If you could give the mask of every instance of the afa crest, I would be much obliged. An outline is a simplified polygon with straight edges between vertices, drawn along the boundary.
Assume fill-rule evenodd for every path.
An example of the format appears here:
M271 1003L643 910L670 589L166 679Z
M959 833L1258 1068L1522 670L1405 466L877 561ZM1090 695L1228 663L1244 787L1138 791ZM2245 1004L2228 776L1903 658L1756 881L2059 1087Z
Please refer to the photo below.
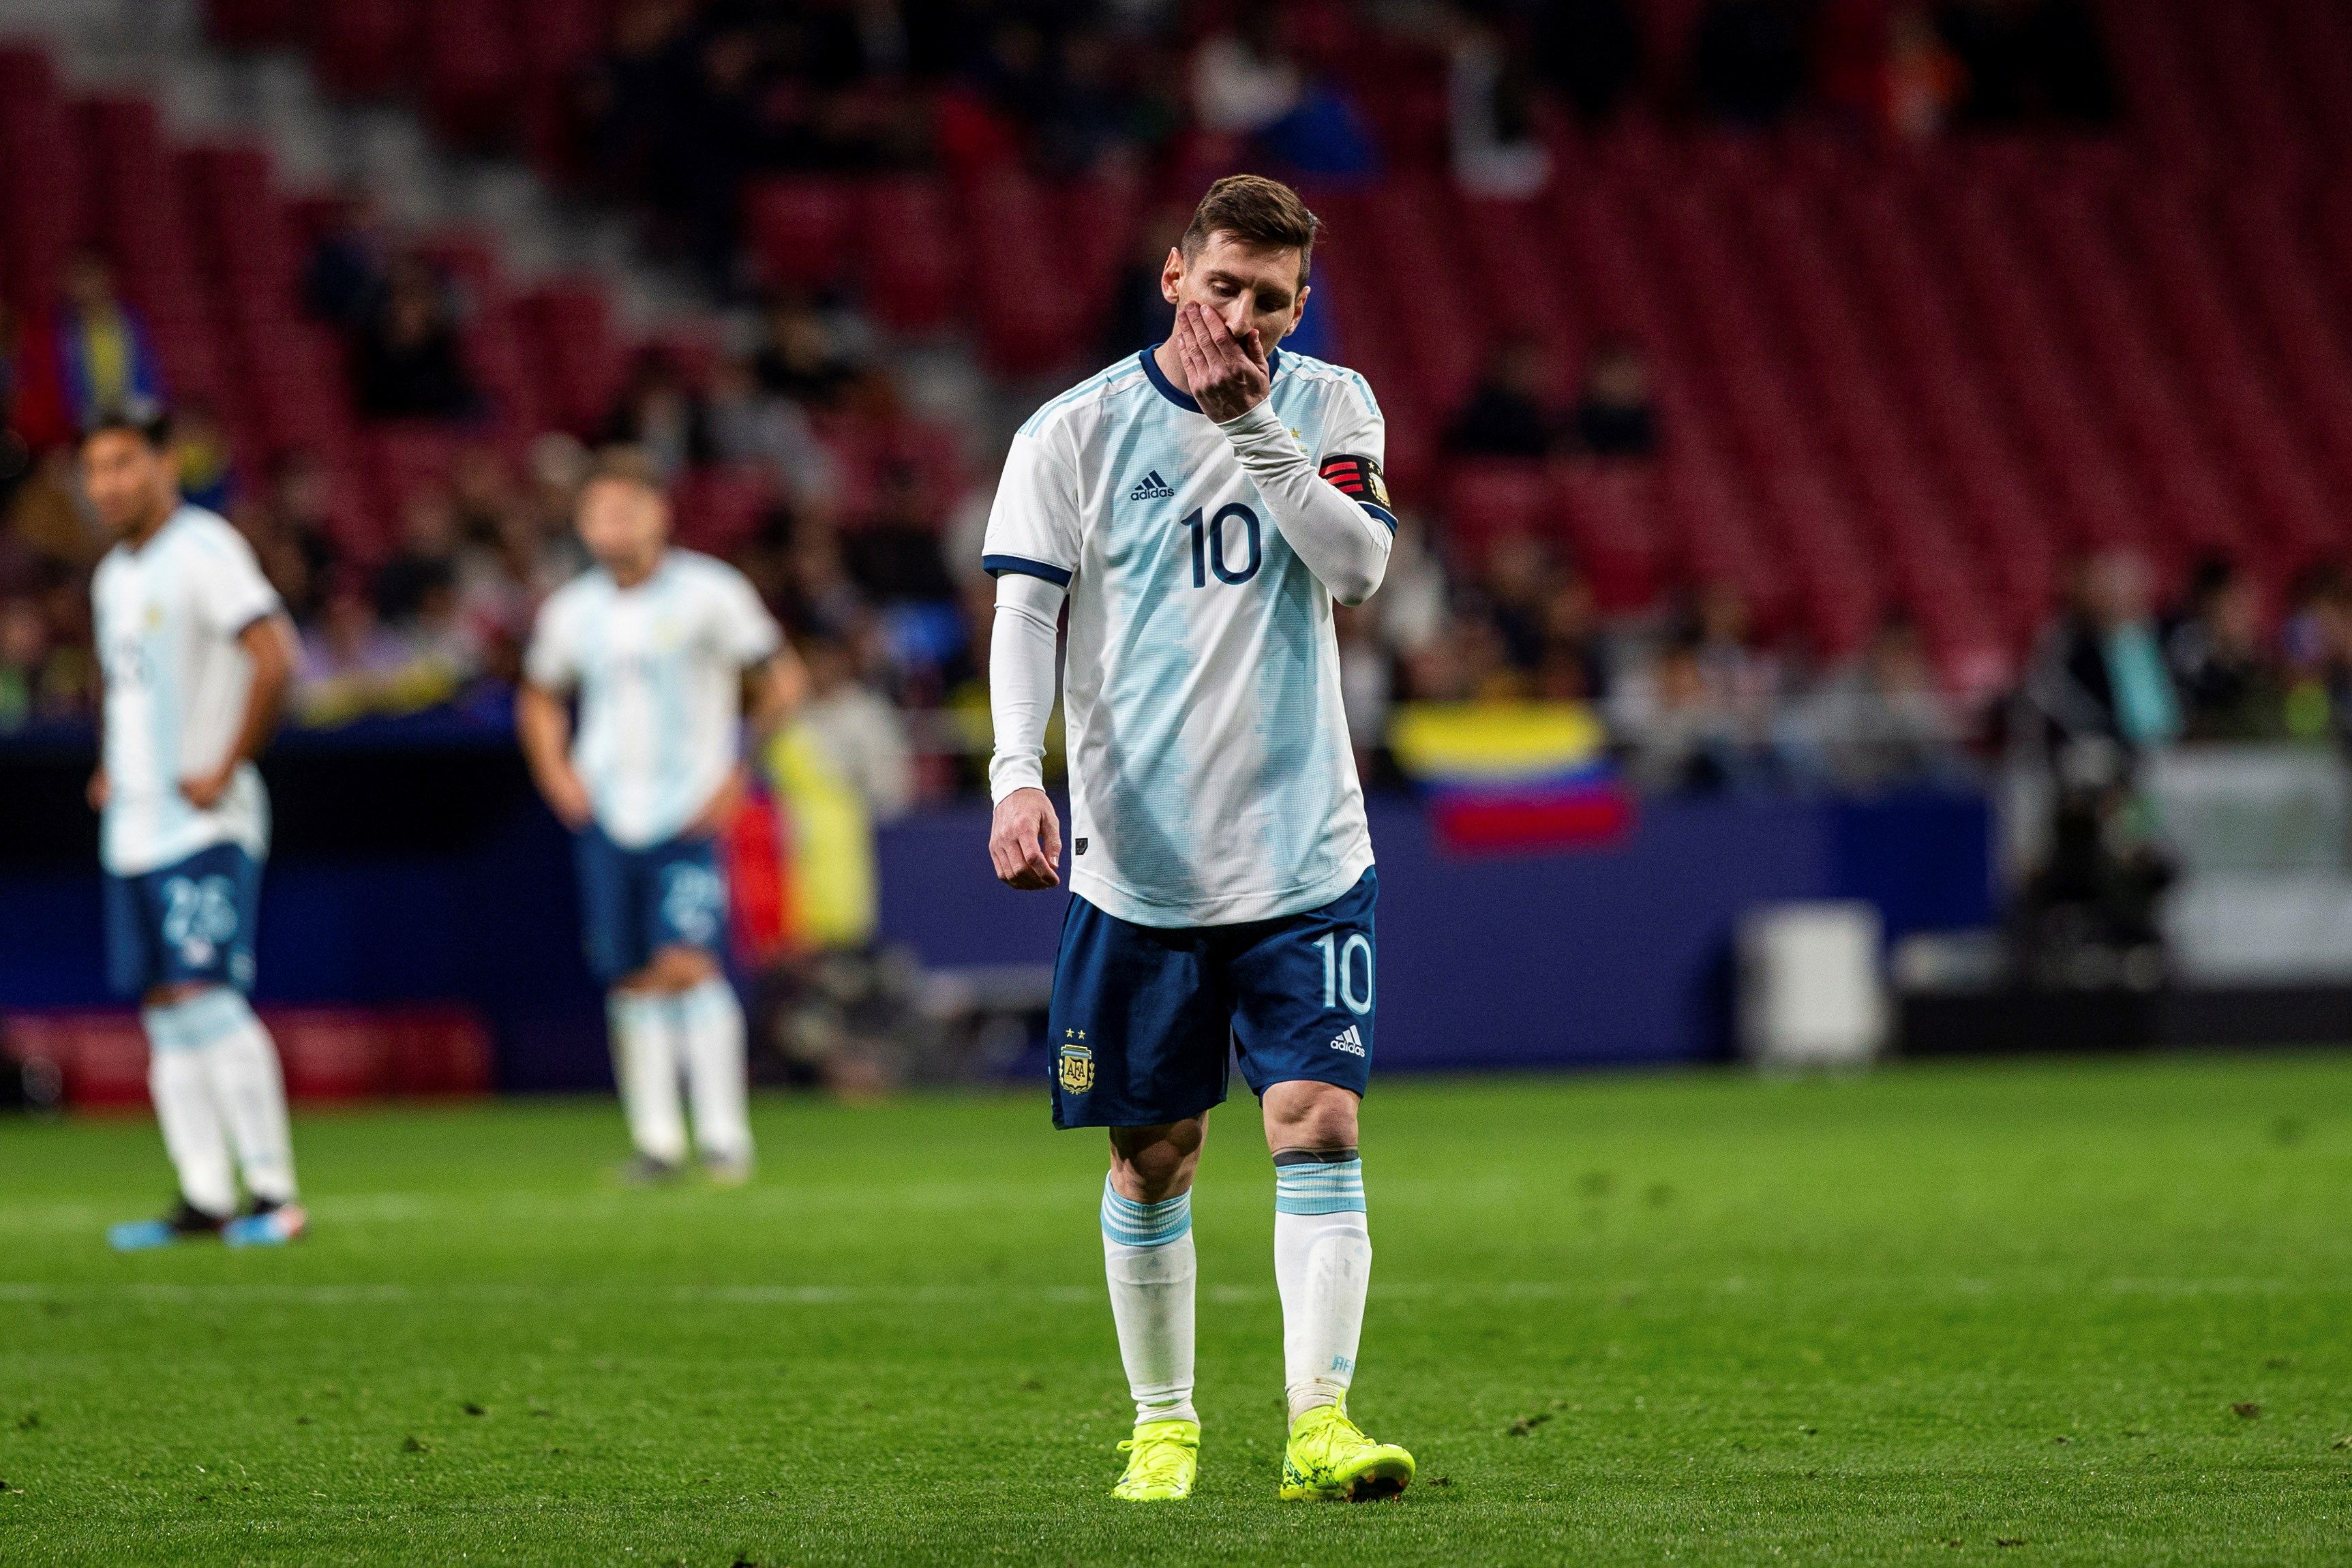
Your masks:
M1059 1084L1066 1091L1076 1094L1087 1092L1093 1085L1095 1074L1092 1053L1084 1043L1085 1031L1066 1028L1066 1038L1057 1054Z

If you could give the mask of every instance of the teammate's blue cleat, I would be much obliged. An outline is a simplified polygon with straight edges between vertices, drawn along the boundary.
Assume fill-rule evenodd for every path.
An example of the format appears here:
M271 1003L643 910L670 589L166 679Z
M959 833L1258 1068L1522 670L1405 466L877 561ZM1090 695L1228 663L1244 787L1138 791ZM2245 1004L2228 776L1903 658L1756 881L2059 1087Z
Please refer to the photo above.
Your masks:
M275 1246L288 1244L307 1233L307 1212L297 1203L256 1203L251 1212L228 1222L222 1229L222 1237L229 1247Z
M198 1209L182 1200L172 1213L160 1218L116 1224L107 1230L108 1245L116 1251L126 1252L154 1249L171 1246L184 1239L215 1237L223 1234L225 1221Z

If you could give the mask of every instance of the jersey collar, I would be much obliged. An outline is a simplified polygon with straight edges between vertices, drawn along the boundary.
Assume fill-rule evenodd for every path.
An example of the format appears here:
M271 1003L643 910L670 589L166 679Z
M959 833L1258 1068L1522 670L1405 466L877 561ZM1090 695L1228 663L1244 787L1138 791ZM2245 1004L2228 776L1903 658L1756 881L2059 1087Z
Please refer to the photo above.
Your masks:
M1197 414L1203 412L1192 396L1168 379L1157 363L1155 348L1146 348L1139 353L1139 361L1153 386L1167 399L1184 410ZM1280 374L1281 354L1278 348L1268 352L1269 385Z

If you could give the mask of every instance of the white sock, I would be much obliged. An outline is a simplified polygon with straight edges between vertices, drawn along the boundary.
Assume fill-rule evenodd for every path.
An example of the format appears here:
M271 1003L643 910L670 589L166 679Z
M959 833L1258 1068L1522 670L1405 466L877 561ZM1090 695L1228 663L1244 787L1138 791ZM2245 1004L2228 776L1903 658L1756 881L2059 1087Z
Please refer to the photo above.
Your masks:
M1286 1394L1291 1421L1314 1407L1345 1401L1357 1358L1371 1258L1360 1158L1349 1149L1339 1158L1289 1152L1278 1155L1275 1246L1276 1279L1283 1308Z
M697 1146L707 1158L749 1161L753 1150L747 1109L746 1025L740 1001L726 980L715 977L677 995L674 1000L679 1021Z
M226 1132L200 1052L186 1044L179 1016L184 1004L143 1009L142 1020L151 1047L149 1079L152 1099L184 1201L199 1210L226 1219L236 1207L235 1175Z
M672 1164L681 1163L687 1155L687 1131L680 1103L678 1055L667 996L615 990L608 995L608 1019L617 1084L633 1144L641 1154Z
M183 1005L183 1022L205 1067L215 1100L236 1153L246 1189L256 1199L280 1204L292 1201L297 1193L283 1079L274 1043L242 994L225 985L204 992Z
M1173 1419L1198 1420L1193 1405L1196 1253L1192 1232L1189 1192L1156 1204L1137 1203L1117 1194L1107 1177L1101 1208L1106 1269L1122 1359L1136 1407L1138 1424Z

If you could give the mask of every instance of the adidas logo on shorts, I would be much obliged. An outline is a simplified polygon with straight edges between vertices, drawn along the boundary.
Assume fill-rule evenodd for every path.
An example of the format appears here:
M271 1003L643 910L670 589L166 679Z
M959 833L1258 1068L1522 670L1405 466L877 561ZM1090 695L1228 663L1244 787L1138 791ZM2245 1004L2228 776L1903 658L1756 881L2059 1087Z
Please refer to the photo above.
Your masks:
M1360 1057L1367 1055L1358 1026L1350 1025L1329 1042L1328 1048Z
M1174 489L1166 482L1155 468L1139 481L1127 498L1131 501L1157 499L1172 499L1175 493Z

